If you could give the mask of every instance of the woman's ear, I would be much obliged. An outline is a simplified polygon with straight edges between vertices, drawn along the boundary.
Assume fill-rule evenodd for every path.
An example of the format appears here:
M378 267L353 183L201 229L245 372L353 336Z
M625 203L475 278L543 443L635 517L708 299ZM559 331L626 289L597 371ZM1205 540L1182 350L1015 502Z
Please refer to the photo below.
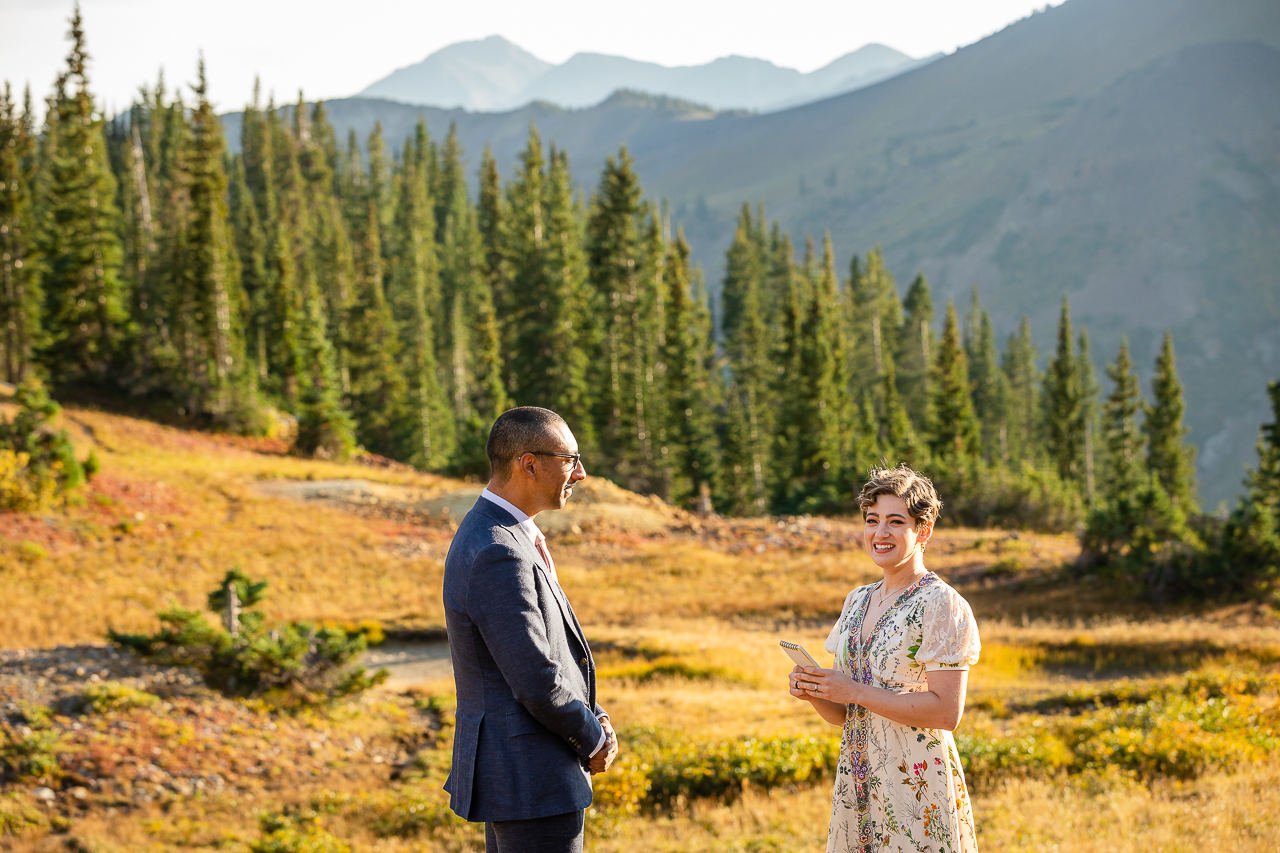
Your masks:
M917 539L922 548L926 545L931 537L933 529L933 522L919 524Z

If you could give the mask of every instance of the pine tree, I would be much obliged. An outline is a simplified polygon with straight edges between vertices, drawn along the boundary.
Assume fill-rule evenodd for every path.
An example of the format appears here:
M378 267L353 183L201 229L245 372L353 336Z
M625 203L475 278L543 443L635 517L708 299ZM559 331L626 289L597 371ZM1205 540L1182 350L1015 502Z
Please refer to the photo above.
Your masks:
M228 231L227 180L223 167L225 152L221 123L208 101L204 65L201 59L195 93L198 101L191 117L191 144L187 189L190 210L189 231L185 239L189 269L181 279L184 289L175 293L174 315L180 316L183 381L187 410L211 416L215 424L238 430L254 429L251 412L255 404L244 356L242 317L242 296L232 237Z
M968 362L962 342L954 304L949 302L942 337L934 364L932 381L933 389L932 415L929 443L933 458L950 466L957 466L973 460L981 453L981 430L974 411L970 388Z
M924 274L920 272L912 282L903 304L903 324L899 337L899 348L895 356L898 387L905 407L915 423L928 424L931 392L930 379L933 355L937 350L936 334L932 328L934 312L930 290Z
M1040 456L1038 430L1041 412L1039 393L1041 381L1036 365L1038 354L1030 332L1029 319L1024 315L1017 333L1009 336L1001 362L1002 371L1006 377L1009 397L1007 439L1009 460L1014 463L1032 462Z
M1081 457L1083 473L1083 492L1087 506L1093 507L1095 498L1095 444L1098 431L1098 413L1097 398L1100 392L1097 382L1091 355L1087 330L1082 329L1078 341L1077 365L1080 372L1079 383L1081 398L1078 429L1082 438Z
M128 384L133 392L144 392L152 381L159 378L152 361L157 349L157 337L162 332L163 314L158 295L152 292L157 281L150 270L157 248L149 163L143 143L143 127L150 125L152 119L145 89L142 101L133 105L129 112L119 143L121 165L118 171L122 220L121 234L124 253L124 271L131 293L131 318L137 331L130 360Z
M712 384L708 369L713 350L710 316L693 281L689 263L690 249L681 231L666 258L664 281L667 288L662 364L667 417L660 448L666 480L663 497L678 506L695 507L701 496L715 491L718 468L718 459L712 407Z
M0 98L0 350L3 354L3 373L5 380L14 385L21 384L31 371L32 354L40 342L40 325L41 293L38 273L40 259L35 250L35 220L30 182L23 160L28 157L36 142L29 126L31 119L29 113L18 114L7 82Z
M301 93L294 113L300 168L305 184L305 194L310 212L306 251L314 260L314 270L323 299L328 334L333 350L339 384L345 394L350 388L348 357L349 337L346 323L354 288L354 259L350 240L337 192L339 187L335 167L338 157L334 134L322 102L317 102L308 119Z
M1138 421L1142 408L1138 379L1130 356L1127 339L1122 338L1115 361L1107 366L1107 375L1113 384L1113 389L1102 407L1103 476L1100 483L1103 505L1113 506L1137 492L1143 481L1145 468Z
M1067 482L1078 482L1083 472L1083 436L1081 432L1082 391L1080 385L1080 370L1074 353L1068 301L1064 295L1059 323L1056 354L1050 360L1044 379L1043 402L1043 429L1045 450L1051 464L1055 467L1060 478Z
M989 313L984 308L980 315L974 355L970 362L970 371L975 413L981 423L983 448L988 462L1007 463L1010 459L1010 443L1009 438L1011 391L1008 377L1000 365L996 349L995 335Z
M651 353L647 345L655 328L655 273L660 274L661 257L646 251L644 225L650 214L629 154L624 146L616 157L608 157L592 202L587 225L588 272L602 316L599 368L591 383L596 389L596 423L604 472L635 488L651 488L647 478L652 472L652 439L647 408L651 391L647 378L652 368Z
M856 255L851 262L851 273L848 287L856 349L854 353L854 374L865 385L874 385L877 378L887 371L899 347L898 340L903 323L902 306L893 277L885 268L881 251L878 247L868 252L864 264Z
M1185 408L1181 383L1177 375L1172 333L1166 332L1156 363L1152 383L1152 403L1146 407L1143 429L1147 439L1147 460L1149 470L1156 476L1173 503L1187 513L1195 512L1195 449L1184 442L1189 431L1182 423Z
M127 318L124 292L118 275L123 253L117 233L116 184L108 165L103 120L96 113L86 70L88 59L79 7L71 19L70 37L73 43L65 72L59 76L46 119L39 202L43 215L39 245L44 261L43 279L45 340L41 358L54 377L61 381L77 377L103 379L108 373Z
M1221 585L1219 594L1255 596L1274 589L1280 578L1280 381L1272 381L1267 388L1271 407L1271 421L1260 426L1257 444L1258 464L1249 471L1244 483L1246 491L1224 526L1218 548L1217 579Z
M774 340L773 360L775 373L771 379L771 396L779 408L771 456L773 468L770 478L775 485L774 503L781 504L787 500L791 477L800 465L802 423L805 411L813 402L805 398L806 391L802 382L803 358L808 341L804 330L813 300L814 252L812 237L807 240L804 267L797 268L789 235L779 235L772 252L771 286L778 294L775 299L778 317L771 335Z
M267 355L270 321L268 309L269 300L268 249L267 236L262 226L256 203L247 181L243 157L233 159L230 192L231 216L240 268L240 279L244 297L242 324L245 331L246 358L250 361L260 380L265 380L270 362Z
M416 419L408 399L408 391L399 362L401 347L384 291L384 266L381 243L381 229L376 200L366 198L366 216L357 242L358 272L356 293L349 315L351 390L349 396L351 410L354 416L356 437L362 446L375 453L397 459L410 459L414 454L413 433Z
M300 350L303 357L298 406L298 432L294 448L300 452L325 458L345 459L355 447L354 424L342 405L334 351L327 334L324 300L313 275L306 274L303 283L303 322L299 338Z
M437 372L436 330L432 312L438 313L439 293L434 216L425 169L429 150L421 121L416 141L407 141L397 176L397 197L393 229L395 245L390 279L389 298L406 358L405 373L415 418L413 430L413 453L405 460L421 468L436 469L446 466L452 457L455 435L450 406Z
M878 445L884 452L890 464L905 464L919 470L927 466L929 461L927 445L919 440L908 415L898 396L893 367L890 363L881 378L880 389L879 441Z
M839 500L839 488L845 473L844 452L847 446L853 411L847 367L849 362L841 316L841 301L830 234L825 237L823 261L805 317L802 334L805 344L801 350L799 374L797 378L802 406L797 413L797 464L789 483L787 502L799 511L833 506Z
M771 392L771 373L777 373L770 360L772 344L765 312L763 248L760 243L760 229L753 223L749 206L744 205L735 236L727 252L725 277L722 288L722 333L732 373L730 384L724 472L727 501L735 513L763 514L768 506L769 495L774 408Z

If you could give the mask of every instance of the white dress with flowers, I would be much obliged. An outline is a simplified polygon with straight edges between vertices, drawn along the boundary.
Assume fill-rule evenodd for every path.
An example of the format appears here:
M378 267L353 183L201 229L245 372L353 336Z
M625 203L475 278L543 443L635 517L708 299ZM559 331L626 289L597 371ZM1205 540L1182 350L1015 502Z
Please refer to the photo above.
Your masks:
M901 725L855 704L848 705L836 777L828 844L828 853L880 853L884 851L928 851L932 853L977 853L972 810L952 732ZM861 642L863 623L872 595L880 589L884 581L855 589L847 596L842 613L824 645L835 657L835 667L861 683L900 692L927 691L926 672L940 670L967 670L979 658L980 642L976 623L966 600L931 571L901 593L873 628L865 645Z

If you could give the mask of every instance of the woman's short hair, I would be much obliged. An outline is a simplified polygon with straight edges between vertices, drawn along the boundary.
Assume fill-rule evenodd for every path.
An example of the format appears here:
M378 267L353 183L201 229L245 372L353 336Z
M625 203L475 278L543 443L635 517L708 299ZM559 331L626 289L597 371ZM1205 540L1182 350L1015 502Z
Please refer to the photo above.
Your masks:
M860 510L865 514L881 495L895 495L906 503L909 515L918 523L934 524L941 513L942 503L931 481L926 477L905 465L900 465L894 468L875 468L868 472L868 479L857 498Z

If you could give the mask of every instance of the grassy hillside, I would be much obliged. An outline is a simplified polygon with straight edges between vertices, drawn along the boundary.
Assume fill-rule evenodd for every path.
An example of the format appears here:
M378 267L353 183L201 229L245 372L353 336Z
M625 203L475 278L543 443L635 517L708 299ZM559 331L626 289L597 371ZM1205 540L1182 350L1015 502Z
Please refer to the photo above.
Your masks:
M440 786L448 767L453 700L450 678L386 688L327 710L281 715L252 700L229 700L207 691L189 671L151 667L101 645L104 628L152 629L155 609L173 600L195 608L226 569L236 565L271 582L265 608L273 618L381 620L388 629L439 628L442 561L455 522L480 486L402 470L294 459L271 441L220 438L72 405L60 417L84 454L93 446L104 465L78 504L40 514L0 514L0 562L5 580L0 659L0 846L16 851L341 851L462 851L483 849L482 833L447 814ZM1118 598L1097 578L1074 582L1063 569L1077 554L1072 538L948 528L935 536L929 563L972 602L984 637L983 661L972 671L969 710L958 734L984 850L1273 850L1280 841L1280 618L1266 608L1155 610ZM856 548L859 526L848 519L701 519L590 479L566 513L545 516L561 577L598 656L602 699L623 734L624 758L599 784L587 831L592 850L814 850L824 844L836 733L783 692L789 662L776 647L782 637L817 651L849 588L874 579L875 568Z
M532 121L571 156L579 182L592 187L605 157L627 143L649 194L669 200L715 290L740 204L759 200L798 239L831 231L840 263L878 243L901 282L923 269L938 300L967 301L970 286L978 283L1001 336L1013 331L1025 312L1043 349L1049 349L1061 294L1069 293L1078 321L1088 326L1099 365L1112 358L1124 334L1145 377L1166 328L1175 332L1205 501L1210 508L1236 491L1266 409L1265 383L1277 376L1280 315L1275 279L1280 260L1280 9L1266 0L1222 4L1204 0L1070 0L925 67L847 95L768 115L720 115L679 102L624 94L592 109L572 111L539 104L507 113L474 114L355 99L328 104L340 133L353 126L362 139L380 118L394 149L423 114L436 139L454 122L474 168L486 143L508 173ZM238 115L227 116L230 139L238 140Z

